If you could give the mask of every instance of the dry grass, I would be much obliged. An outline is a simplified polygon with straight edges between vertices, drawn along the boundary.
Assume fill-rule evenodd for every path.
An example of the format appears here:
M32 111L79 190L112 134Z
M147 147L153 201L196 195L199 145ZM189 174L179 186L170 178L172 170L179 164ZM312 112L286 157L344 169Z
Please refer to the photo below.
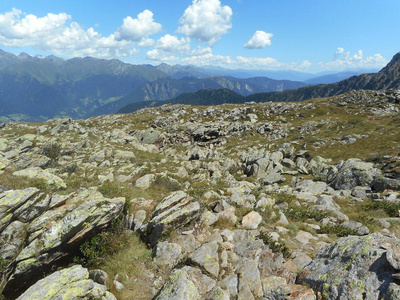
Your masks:
M120 300L131 299L151 299L153 296L150 289L153 280L148 275L149 271L154 273L156 271L152 265L151 252L141 240L137 234L124 237L126 242L113 253L106 257L103 262L96 266L109 273L110 281L112 281L118 273L118 279L125 287L122 291L118 292L113 285L112 282L109 283L109 287L112 293Z

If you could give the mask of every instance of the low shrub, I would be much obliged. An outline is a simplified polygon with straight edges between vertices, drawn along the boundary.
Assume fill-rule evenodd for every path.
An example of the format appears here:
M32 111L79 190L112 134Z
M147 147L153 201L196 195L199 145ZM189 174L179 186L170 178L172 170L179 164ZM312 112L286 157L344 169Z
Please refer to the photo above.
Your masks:
M276 253L280 253L282 254L284 258L288 259L292 257L289 247L282 241L274 241L268 232L261 232L260 235L260 239L263 240L264 243L269 246L272 251Z
M327 225L322 225L318 231L318 233L323 234L334 234L338 236L339 237L344 237L350 235L354 235L358 234L353 230L345 227L339 224L325 224Z
M385 212L389 217L399 217L400 203L396 202L382 201L368 201L368 202L363 205L362 204L362 209L366 211L370 211L381 210Z
M56 161L59 157L61 153L61 146L57 144L53 143L53 144L46 145L41 148L41 153L49 158L54 161Z
M290 219L293 221L305 221L308 219L313 219L317 221L321 220L327 216L327 212L318 210L310 210L308 207L299 205L290 204L287 210L284 211L285 215Z

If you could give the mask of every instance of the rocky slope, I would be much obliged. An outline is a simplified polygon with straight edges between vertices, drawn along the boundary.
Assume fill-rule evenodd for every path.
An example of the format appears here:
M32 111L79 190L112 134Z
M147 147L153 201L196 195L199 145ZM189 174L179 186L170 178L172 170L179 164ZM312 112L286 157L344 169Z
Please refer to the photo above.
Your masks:
M56 299L60 297L92 299L400 299L400 253L398 236L400 232L400 90L383 91L355 91L339 96L292 103L253 103L213 106L166 105L123 115L100 116L84 120L56 119L41 123L5 123L0 125L0 242L1 289L6 299Z

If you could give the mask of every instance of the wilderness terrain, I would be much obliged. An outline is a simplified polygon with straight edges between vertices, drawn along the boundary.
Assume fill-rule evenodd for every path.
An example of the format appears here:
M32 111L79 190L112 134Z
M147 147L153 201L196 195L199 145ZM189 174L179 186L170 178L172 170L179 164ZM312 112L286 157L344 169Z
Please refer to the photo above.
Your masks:
M210 106L168 105L140 110L134 113L98 116L83 120L54 119L41 123L8 122L0 125L0 243L1 289L5 299L153 299L400 299L400 216L400 90L350 91L344 94L298 102L251 102Z

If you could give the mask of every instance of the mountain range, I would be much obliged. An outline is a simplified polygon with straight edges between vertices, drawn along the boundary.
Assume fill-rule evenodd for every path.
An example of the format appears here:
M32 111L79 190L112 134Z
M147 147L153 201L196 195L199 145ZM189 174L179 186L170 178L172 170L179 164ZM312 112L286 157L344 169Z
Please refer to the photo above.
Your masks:
M241 103L253 101L255 102L280 101L292 102L305 100L313 98L327 97L342 94L352 90L377 90L400 89L400 51L393 58L386 67L377 73L368 73L354 76L336 83L310 86L278 92L262 93L257 93L246 96L240 95L231 90L226 89L212 90L208 89L200 90L194 93L185 93L173 99L166 101L150 101L130 103L118 110L118 113L129 113L145 107L155 107L166 103L177 104L206 105L216 105L226 103Z
M110 60L98 59L90 57L82 58L74 58L66 60L55 56L39 57L34 57L24 53L17 55L0 50L0 122L11 121L42 121L56 117L84 118L96 115L114 113L126 105L136 102L173 99L184 93L189 93L204 89L229 89L242 96L268 92L277 92L305 87L318 81L311 79L312 74L284 71L261 71L231 70L209 66L202 68L191 66L170 65L162 64L158 66L146 65L133 65L114 59ZM277 78L282 78L285 74L289 77L312 80L307 82L273 79L261 76L248 78L243 77L256 74L263 75L268 74ZM337 74L330 79L325 78L320 80L335 80ZM352 73L341 76L348 76Z

